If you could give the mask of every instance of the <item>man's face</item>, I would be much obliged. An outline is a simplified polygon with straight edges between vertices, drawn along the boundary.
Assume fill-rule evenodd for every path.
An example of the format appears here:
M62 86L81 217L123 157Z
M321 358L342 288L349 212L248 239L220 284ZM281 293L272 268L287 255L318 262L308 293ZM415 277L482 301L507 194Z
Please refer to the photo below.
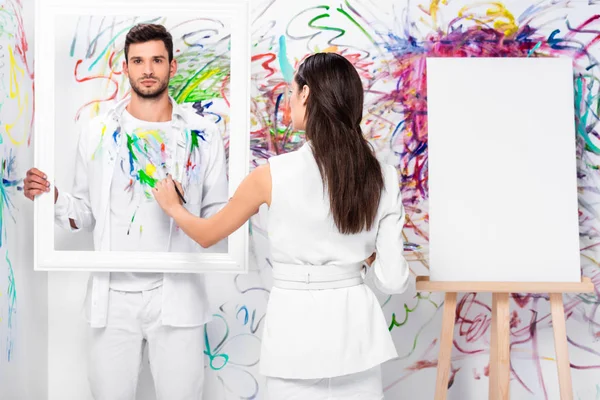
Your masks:
M133 91L142 98L151 99L161 96L168 88L169 79L175 75L176 69L176 61L172 60L169 64L168 56L168 52L164 44L161 40L155 40L142 43L131 44L128 50L128 62L125 63L124 70L129 79Z

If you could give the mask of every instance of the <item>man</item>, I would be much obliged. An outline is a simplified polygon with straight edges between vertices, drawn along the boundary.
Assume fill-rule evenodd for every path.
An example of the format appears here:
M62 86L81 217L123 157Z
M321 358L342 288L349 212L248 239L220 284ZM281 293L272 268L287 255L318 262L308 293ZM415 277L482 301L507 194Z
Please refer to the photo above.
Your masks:
M168 94L169 79L175 75L177 68L173 55L172 37L162 25L142 24L132 28L126 36L124 71L128 77L132 88L131 96L118 103L105 115L93 119L80 136L73 193L65 193L55 188L55 216L58 224L74 232L84 229L93 229L94 247L100 251L202 251L199 246L178 229L154 201L151 191L155 183L169 174L179 181L188 210L197 215L209 216L217 212L227 201L228 193L224 147L220 136L213 124L191 110L183 109ZM97 273L91 275L86 301L92 331L89 376L92 393L97 400L134 400L144 347L148 346L150 364L158 399L202 399L204 346L203 327L210 317L203 276L198 274L142 273ZM44 173L34 168L28 171L24 184L25 196L30 199L49 190L50 185Z

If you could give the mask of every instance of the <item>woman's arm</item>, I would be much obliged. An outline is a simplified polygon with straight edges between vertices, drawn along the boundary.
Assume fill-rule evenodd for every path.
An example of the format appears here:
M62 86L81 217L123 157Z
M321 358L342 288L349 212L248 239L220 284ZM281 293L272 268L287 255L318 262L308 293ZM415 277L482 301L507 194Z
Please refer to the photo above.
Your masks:
M177 224L188 236L205 248L212 246L235 231L253 215L257 213L260 206L264 203L270 205L271 199L271 181L270 168L268 164L256 168L242 181L235 193L223 209L210 218L200 218L190 213L182 206L175 190L175 183L170 177L156 184L153 193L156 200L161 207Z
M374 275L374 284L381 291L388 294L403 293L409 287L410 271L409 265L403 255L403 238L402 233L405 217L401 194L398 184L399 180L398 174L395 168L387 165L386 172L386 180L390 183L385 187L392 192L385 199L390 202L385 209L385 213L379 222L376 240L376 257L372 260L371 268Z

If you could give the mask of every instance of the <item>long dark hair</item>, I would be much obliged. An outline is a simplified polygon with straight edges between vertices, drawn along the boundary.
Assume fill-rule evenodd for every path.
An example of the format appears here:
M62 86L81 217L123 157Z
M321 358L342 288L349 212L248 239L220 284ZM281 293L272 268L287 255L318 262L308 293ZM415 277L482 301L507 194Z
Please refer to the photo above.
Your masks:
M384 185L381 168L370 145L364 137L360 125L363 113L363 88L359 75L351 63L342 56L334 53L317 53L306 58L301 64L294 78L300 90L306 85L310 88L306 106L306 137L311 142L314 155L324 183L328 190L333 219L340 232L344 234L352 234L371 229L375 219Z

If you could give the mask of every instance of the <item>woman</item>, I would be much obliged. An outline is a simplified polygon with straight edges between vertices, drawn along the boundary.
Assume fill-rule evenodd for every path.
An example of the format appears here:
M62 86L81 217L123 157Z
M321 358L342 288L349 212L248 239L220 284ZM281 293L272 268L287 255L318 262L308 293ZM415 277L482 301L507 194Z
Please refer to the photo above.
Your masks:
M271 245L274 282L268 305L263 334L260 372L267 376L266 398L275 400L310 399L383 399L380 364L397 356L381 307L369 287L363 284L365 258L376 287L387 293L402 293L408 285L409 269L403 255L402 231L404 215L395 167L380 164L362 133L360 126L363 110L363 91L361 81L354 67L341 55L320 52L309 57L301 64L293 82L290 104L294 129L306 131L307 143L298 151L270 158L268 165L258 167L241 183L233 197L221 211L209 219L201 219L189 214L181 205L170 177L158 184L154 191L155 199L186 233L203 247L209 247L232 233L257 212L262 203L269 205L268 232Z

